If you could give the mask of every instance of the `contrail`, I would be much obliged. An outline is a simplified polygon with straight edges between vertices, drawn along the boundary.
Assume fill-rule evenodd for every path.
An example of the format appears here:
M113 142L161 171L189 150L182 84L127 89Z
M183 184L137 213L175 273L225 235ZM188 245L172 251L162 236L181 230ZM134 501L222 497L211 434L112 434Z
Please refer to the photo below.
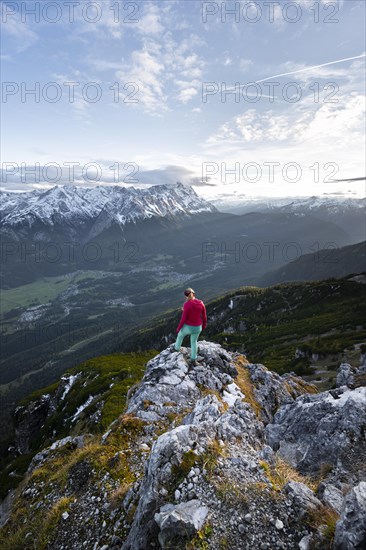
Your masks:
M340 63L351 60L358 59L366 57L366 53L356 56L351 57L333 61L301 69L294 71L279 74L270 76L263 79L257 80L254 83L260 83L274 78L285 76L302 72L310 71L310 70L334 64ZM253 84L253 82L243 85L240 85L240 88L244 88L248 85ZM227 90L234 90L234 88L230 88Z
M366 177L357 177L357 178L339 179L334 180L330 180L328 181L336 182L340 182L361 181L366 180Z
M308 67L294 71L284 73L271 76L263 79L257 80L254 82L257 83L263 82L270 79L289 75L307 71L329 65L340 63L347 61L361 58L366 57L366 53L363 53L363 54L356 56L342 59L329 62L321 64L314 66Z

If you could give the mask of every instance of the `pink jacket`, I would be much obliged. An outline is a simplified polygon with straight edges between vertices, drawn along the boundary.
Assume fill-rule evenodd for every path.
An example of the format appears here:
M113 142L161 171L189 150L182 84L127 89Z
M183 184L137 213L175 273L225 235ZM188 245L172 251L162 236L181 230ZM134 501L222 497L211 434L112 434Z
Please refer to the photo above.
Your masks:
M207 321L206 309L204 304L201 300L194 298L185 302L183 307L183 311L180 322L176 330L177 333L182 327L185 324L192 326L198 326L202 324L202 329L206 329Z

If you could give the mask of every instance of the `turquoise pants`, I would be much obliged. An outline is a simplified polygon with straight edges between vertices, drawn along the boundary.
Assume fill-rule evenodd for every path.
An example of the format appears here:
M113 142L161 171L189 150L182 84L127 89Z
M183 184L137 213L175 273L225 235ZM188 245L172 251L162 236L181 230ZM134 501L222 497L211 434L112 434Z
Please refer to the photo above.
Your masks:
M197 342L199 335L202 330L202 325L197 326L193 326L184 324L178 333L176 342L175 343L175 347L176 351L179 351L183 340L185 336L190 335L191 355L191 360L195 360L197 356Z

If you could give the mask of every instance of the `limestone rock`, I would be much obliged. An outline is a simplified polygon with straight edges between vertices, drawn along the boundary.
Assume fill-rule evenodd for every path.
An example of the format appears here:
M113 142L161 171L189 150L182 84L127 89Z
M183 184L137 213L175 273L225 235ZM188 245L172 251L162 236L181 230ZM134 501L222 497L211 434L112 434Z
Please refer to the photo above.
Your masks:
M30 441L36 437L39 431L44 424L47 418L55 409L55 399L50 396L50 394L45 394L38 399L32 402L27 406L20 406L16 408L15 413L16 430L15 433L15 444L18 454L27 454L30 450Z
M362 550L366 548L366 482L361 482L347 494L342 505L341 516L336 525L333 550Z
M267 423L272 421L274 415L280 406L291 403L299 396L308 392L305 384L300 378L290 374L286 374L281 376L276 373L269 370L261 364L249 364L247 366L250 376L251 381L255 387L254 393L256 399L260 405L261 415L262 422ZM308 386L312 391L316 392L317 390L309 384Z
M341 364L338 370L336 380L336 386L338 387L345 386L353 387L354 385L354 375L353 370L350 364L346 363L341 363Z
M298 548L299 546L299 550L310 550L310 546L312 538L312 535L307 535L303 537L299 543Z
M206 506L202 506L199 500L195 499L177 505L167 504L162 507L159 512L155 514L154 518L160 529L158 538L162 548L171 547L176 542L192 537L197 531L201 529L204 524L209 511Z
M344 386L336 390L332 390L314 395L304 395L299 397L292 403L282 406L276 414L272 423L266 427L266 434L269 445L293 466L305 473L318 472L321 465L326 464L336 465L342 461L350 447L356 448L363 443L366 424L366 387L362 387L351 390Z
M288 496L293 500L294 506L298 509L299 517L303 517L311 510L315 510L321 506L321 502L316 497L311 489L304 484L300 482L290 481L284 486L284 490Z
M320 484L317 492L318 496L324 504L331 507L336 511L340 513L344 496L341 490L337 488L337 487L330 483L326 483L322 482Z
M211 550L215 550L225 543L232 550L272 549L293 550L322 550L327 543L320 529L315 528L308 516L309 511L322 512L321 502L342 512L337 531L340 548L360 544L364 519L364 477L366 470L362 445L366 447L365 434L365 388L350 389L346 385L321 393L292 373L280 376L259 364L251 364L239 354L225 351L220 345L199 340L200 365L188 370L189 350L183 347L178 353L171 345L147 363L143 380L128 390L126 411L92 440L91 454L73 451L86 444L87 418L83 419L67 437L59 440L54 432L47 441L50 446L42 450L34 457L31 470L41 466L41 474L65 460L62 486L43 475L29 475L19 496L27 522L32 516L26 512L40 509L46 513L65 496L69 497L62 528L53 531L52 548L67 550L82 547L117 550L178 549L199 544ZM36 431L55 405L61 412L72 392L73 377L68 376L58 386L56 402L46 397L17 412L24 428L22 449L26 449L27 425ZM323 465L323 479L316 496L305 484L291 481L282 487L282 472L276 472L278 455L303 472L317 472ZM103 467L98 462L100 451Z

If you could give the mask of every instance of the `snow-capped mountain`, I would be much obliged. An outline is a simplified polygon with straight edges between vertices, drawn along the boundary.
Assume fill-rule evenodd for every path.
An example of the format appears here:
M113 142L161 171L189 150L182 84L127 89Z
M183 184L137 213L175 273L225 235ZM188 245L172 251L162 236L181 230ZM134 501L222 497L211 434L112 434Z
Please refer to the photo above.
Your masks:
M366 198L356 198L335 194L306 197L265 197L250 198L243 195L229 195L221 194L210 200L219 210L232 213L241 214L252 212L274 211L283 212L306 212L327 211L328 214L344 212L353 209L359 210L366 207Z
M352 209L360 209L365 208L366 203L366 199L354 199L356 198L342 197L333 195L331 196L314 196L304 199L294 200L280 207L283 210L287 212L311 211L313 212L321 210L325 210L329 213L335 214Z
M146 189L127 188L116 186L110 187L100 186L92 188L85 188L69 185L54 187L46 191L35 191L17 194L2 192L0 212L2 228L12 230L24 227L30 229L40 224L44 227L53 227L59 225L76 228L93 223L92 236L96 235L113 224L123 226L128 223L153 217L164 218L185 217L205 212L217 212L216 208L210 203L200 198L192 188L178 183L171 186L163 185L150 187Z
M299 218L310 218L329 222L347 232L349 239L348 244L358 243L365 240L365 216L366 198L356 198L341 194L330 193L308 197L264 197L249 198L242 195L234 202L233 197L223 195L211 201L221 212L243 215L253 213L270 214L283 216L290 215ZM337 241L334 230L334 238L329 239L333 242Z

